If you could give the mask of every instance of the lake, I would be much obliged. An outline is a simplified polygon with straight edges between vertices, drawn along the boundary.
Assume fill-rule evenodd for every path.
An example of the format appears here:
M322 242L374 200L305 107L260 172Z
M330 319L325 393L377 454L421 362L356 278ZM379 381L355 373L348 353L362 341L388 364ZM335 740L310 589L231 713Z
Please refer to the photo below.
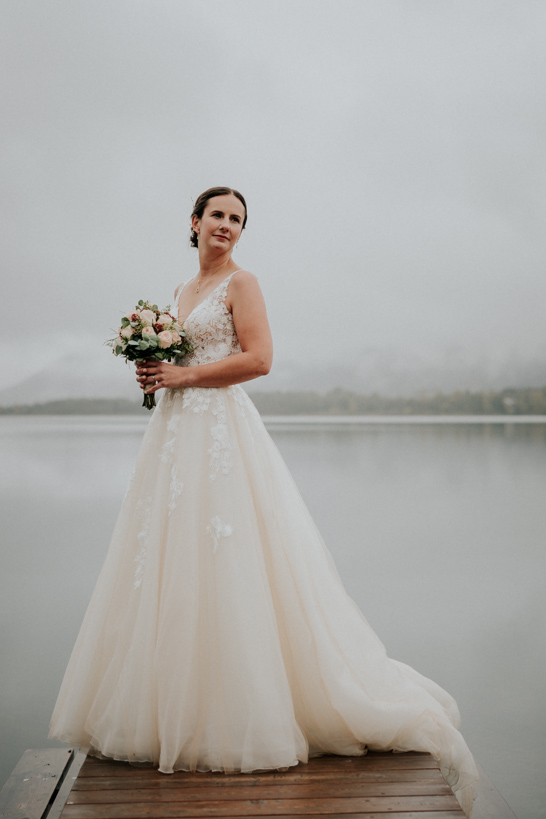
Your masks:
M412 665L450 691L457 699L463 717L463 733L476 757L520 819L546 817L546 707L546 588L546 421L485 423L471 419L372 419L330 419L320 424L308 419L273 419L267 422L271 433L289 466L337 564L348 591L386 645L389 655ZM5 780L25 749L58 744L47 741L48 723L64 670L107 547L147 419L138 417L6 416L0 418L2 541L2 571L0 579L1 716L0 783Z

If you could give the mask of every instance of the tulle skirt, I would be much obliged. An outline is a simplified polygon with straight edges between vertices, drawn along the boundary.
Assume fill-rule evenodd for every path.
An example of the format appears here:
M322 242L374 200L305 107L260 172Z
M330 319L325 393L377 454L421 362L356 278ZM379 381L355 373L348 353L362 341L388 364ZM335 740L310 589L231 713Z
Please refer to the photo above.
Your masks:
M90 752L111 758L156 765L166 774L175 770L243 772L289 767L324 753L361 756L368 749L431 752L466 812L470 811L477 774L472 756L460 733L456 701L440 687L405 664L387 658L384 647L344 588L333 562L287 468L255 408L240 386L225 388L190 388L165 392L149 424L101 572L67 669L51 722L50 736L88 748Z

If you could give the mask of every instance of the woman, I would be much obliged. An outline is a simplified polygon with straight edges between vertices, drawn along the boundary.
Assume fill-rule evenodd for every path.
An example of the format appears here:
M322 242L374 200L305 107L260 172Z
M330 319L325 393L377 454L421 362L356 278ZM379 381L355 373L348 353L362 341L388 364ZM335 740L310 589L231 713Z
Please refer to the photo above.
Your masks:
M322 753L360 755L367 750L429 751L436 757L465 810L469 813L477 774L474 761L460 733L457 707L450 695L406 665L389 659L383 646L344 589L332 561L286 467L249 398L238 385L270 371L272 346L263 298L255 276L236 267L231 255L248 218L243 195L228 188L213 188L199 196L192 215L192 244L198 247L200 268L196 277L176 290L177 308L193 350L179 366L149 361L136 368L138 381L146 393L166 388L147 430L107 556L67 670L52 720L50 736L87 747L96 755L157 765L165 774L177 769L236 771L285 768Z

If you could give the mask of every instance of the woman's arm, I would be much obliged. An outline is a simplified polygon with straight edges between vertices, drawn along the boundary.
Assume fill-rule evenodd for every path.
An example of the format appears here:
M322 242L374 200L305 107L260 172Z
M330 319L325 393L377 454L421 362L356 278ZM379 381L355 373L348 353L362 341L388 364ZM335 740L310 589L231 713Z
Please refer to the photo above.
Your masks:
M188 367L180 367L165 362L147 361L137 366L137 379L146 393L152 393L162 388L201 387L223 387L248 381L268 373L271 366L273 353L271 336L264 299L256 277L247 271L238 271L229 282L226 306L231 310L235 328L242 351L218 362ZM155 386L149 386L155 381Z

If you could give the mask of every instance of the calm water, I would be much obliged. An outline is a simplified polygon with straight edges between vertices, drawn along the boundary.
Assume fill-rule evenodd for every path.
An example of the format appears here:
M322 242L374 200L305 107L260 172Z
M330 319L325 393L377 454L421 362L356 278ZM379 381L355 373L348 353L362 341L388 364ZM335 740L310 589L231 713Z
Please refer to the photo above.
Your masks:
M546 817L546 651L546 549L546 424L388 424L307 427L271 424L270 431L291 469L335 559L348 591L386 644L389 654L414 666L455 694L462 713L464 734L477 759L502 792L519 819ZM0 579L1 721L0 782L4 781L26 748L47 746L47 725L65 667L104 555L146 421L139 418L0 417L2 540L3 568Z

